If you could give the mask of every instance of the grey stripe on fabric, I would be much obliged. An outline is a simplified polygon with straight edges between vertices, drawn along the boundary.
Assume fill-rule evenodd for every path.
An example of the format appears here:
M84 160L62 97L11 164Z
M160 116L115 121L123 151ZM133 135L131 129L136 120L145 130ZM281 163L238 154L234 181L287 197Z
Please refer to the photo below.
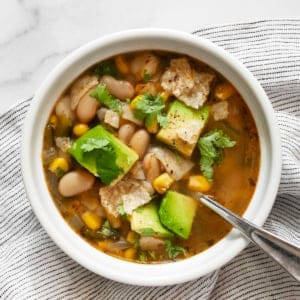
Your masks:
M141 287L122 284L105 279L83 268L68 257L52 242L35 217L26 196L21 177L20 160L20 152L21 130L31 99L27 99L0 116L0 282L0 299L124 299L134 300L159 299L167 300L180 299L244 300L249 299L300 299L300 285L295 282L258 248L250 245L228 264L219 270L188 283L164 287ZM270 20L210 27L197 30L195 34L212 41L236 56L250 70L263 86L275 110L282 138L283 167L280 185L277 198L271 214L266 223L265 228L300 246L300 33L300 20Z

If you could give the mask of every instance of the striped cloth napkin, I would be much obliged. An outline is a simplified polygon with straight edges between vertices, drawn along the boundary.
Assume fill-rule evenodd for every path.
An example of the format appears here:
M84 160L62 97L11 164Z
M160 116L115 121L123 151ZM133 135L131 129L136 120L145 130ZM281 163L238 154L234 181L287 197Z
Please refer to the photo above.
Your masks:
M251 244L239 255L224 267L206 276L188 283L164 287L142 287L127 285L111 281L96 275L80 266L61 251L52 241L40 225L32 211L23 186L20 167L20 149L21 129L26 112L30 104L29 99L0 116L0 213L0 299L158 299L300 299L300 284L294 281L260 250ZM198 30L195 34L207 38L225 49L242 61L261 83L269 97L275 109L282 137L283 159L282 177L278 194L273 210L265 225L266 229L300 246L300 35L300 20L278 20L276 21L263 21L206 28Z

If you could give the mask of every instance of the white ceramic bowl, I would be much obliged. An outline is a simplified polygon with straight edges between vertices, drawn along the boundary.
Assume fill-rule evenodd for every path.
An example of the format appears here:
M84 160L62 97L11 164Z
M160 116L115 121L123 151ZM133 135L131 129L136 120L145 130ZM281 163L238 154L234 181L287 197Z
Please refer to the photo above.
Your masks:
M247 103L254 117L258 129L261 149L261 163L258 182L255 193L247 210L243 216L258 225L262 225L266 219L273 205L279 183L281 167L281 152L279 132L272 107L265 93L257 81L245 67L231 55L207 40L188 34L171 30L151 29L142 29L116 33L99 39L89 43L70 54L52 71L36 93L27 116L23 133L22 150L22 169L25 187L33 209L40 222L49 235L64 252L84 267L98 274L120 282L139 285L164 285L180 283L197 278L217 269L228 262L234 257L247 245L247 241L236 230L232 230L227 236L204 252L187 259L177 262L150 265L134 263L118 259L107 255L92 247L73 231L61 216L49 194L44 177L41 158L43 131L49 115L57 98L61 95L65 88L81 73L97 62L119 53L138 50L151 49L157 49L184 53L203 61L218 71L234 84Z

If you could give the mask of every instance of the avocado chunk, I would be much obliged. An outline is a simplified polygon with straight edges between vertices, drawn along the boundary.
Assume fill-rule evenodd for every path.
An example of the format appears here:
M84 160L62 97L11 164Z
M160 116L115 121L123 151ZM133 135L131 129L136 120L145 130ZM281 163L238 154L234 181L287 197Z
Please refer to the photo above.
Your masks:
M200 135L208 119L209 115L209 107L204 107L197 110L187 106L183 103L177 100L175 100L169 107L167 114L168 123L165 127L160 129L160 130L157 134L157 139L166 144L174 148L182 154L187 157L191 156L196 145Z
M145 205L134 210L131 217L131 229L136 232L143 236L149 236L165 238L169 238L173 236L173 234L165 228L164 228L159 219L158 212L158 208L155 203L151 202L151 203Z
M179 236L185 239L189 237L191 230L197 206L197 202L192 198L174 191L168 191L162 201L160 205L159 212L159 216L161 221L163 225L171 231L175 233Z
M131 149L116 137L101 126L98 125L87 132L75 141L69 151L70 154L75 158L78 163L90 172L101 179L102 182L107 185L112 185L119 181L131 168L138 159L139 158L137 153Z

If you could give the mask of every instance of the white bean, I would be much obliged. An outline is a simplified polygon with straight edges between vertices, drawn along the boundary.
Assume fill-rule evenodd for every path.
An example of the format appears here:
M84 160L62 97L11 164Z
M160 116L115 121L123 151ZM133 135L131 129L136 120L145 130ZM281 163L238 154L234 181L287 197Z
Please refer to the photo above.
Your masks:
M151 153L147 153L149 154L146 154L143 161L143 165L144 171L146 175L147 180L151 183L153 182L153 180L161 174L160 163L158 159Z
M118 132L118 136L120 140L121 140L126 144L128 144L136 130L136 126L134 124L128 123L121 126Z
M63 96L57 103L55 108L55 112L58 117L64 116L71 120L75 119L74 118L74 114L71 108L70 104L71 100L69 96Z
M131 99L134 95L134 92L135 94L134 88L130 82L122 80L117 80L111 76L106 75L101 78L101 82L105 84L112 95L113 95L121 100Z
M65 197L70 197L78 194L88 190L93 186L95 179L95 177L91 174L85 171L81 171L77 170L76 171L72 171L64 175L60 180L58 186L58 190L61 195Z
M130 140L129 145L132 149L136 151L139 156L140 160L141 159L145 156L144 155L146 152L150 142L150 136L148 132L145 129L141 129L134 133L134 134Z
M76 110L76 114L80 122L84 123L88 123L89 122L96 116L97 110L99 106L100 105L98 101L90 96L90 91L84 95L80 100L77 106Z
M133 73L138 80L141 80L143 77L142 70L146 63L147 59L151 54L150 52L145 52L141 54L134 57L130 65L131 73Z
M145 72L151 76L152 77L158 72L159 66L159 61L158 57L155 56L149 52L145 52L135 57L131 62L130 69L131 67L131 72L135 75L136 79L140 80L143 79Z
M150 75L152 78L155 75L158 70L159 65L159 61L157 57L153 55L149 55L146 60L145 63L145 64L142 70L142 75L146 73Z
M81 98L89 91L93 88L97 86L98 82L98 78L96 76L92 75L87 75L87 74L80 77L76 80L75 81L70 88L71 108L73 110L75 110Z
M161 248L162 247L164 247L165 243L162 239L154 237L148 236L142 236L139 241L139 245L142 250L157 250Z

